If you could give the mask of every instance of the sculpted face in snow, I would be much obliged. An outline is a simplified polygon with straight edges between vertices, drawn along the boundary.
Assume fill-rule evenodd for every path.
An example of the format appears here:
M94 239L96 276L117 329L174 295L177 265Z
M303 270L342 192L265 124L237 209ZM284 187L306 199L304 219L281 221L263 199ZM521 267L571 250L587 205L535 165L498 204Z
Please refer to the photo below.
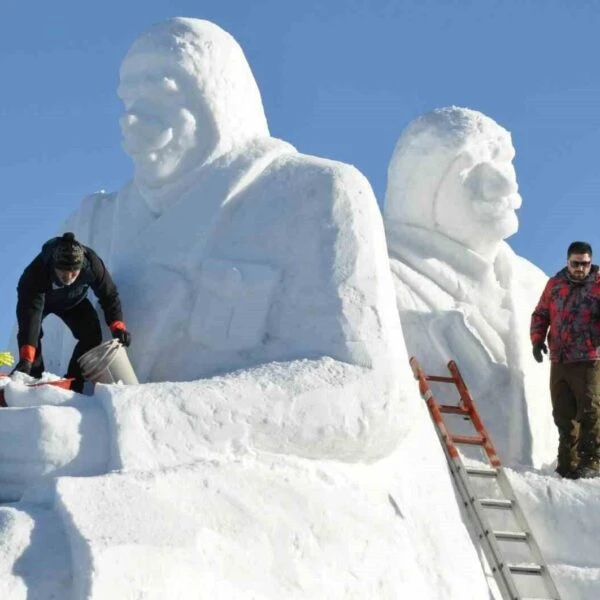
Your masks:
M175 79L163 76L159 72L154 77L146 70L137 82L132 67L123 79L119 88L119 95L127 109L120 121L123 138L123 147L134 161L136 168L136 178L150 187L156 187L179 170L185 170L184 158L195 152L202 153L203 148L197 132L197 119L188 108L180 86Z
M419 117L409 124L399 138L389 165L384 215L398 307L409 353L414 355L431 371L446 372L447 360L455 360L475 395L485 398L480 408L504 460L538 465L553 458L553 437L547 387L539 368L535 374L528 333L529 318L547 279L543 272L514 253L504 240L519 229L516 211L521 205L515 171L512 163L515 153L509 132L484 114L467 108L450 107L435 110Z
M193 19L174 19L154 26L136 40L122 63L118 93L126 109L120 121L124 148L134 161L136 184L155 189L181 178L188 171L205 163L247 139L269 134L259 92L241 48L229 34L212 23Z
M512 162L515 152L508 132L488 117L475 111L453 107L436 110L418 118L407 127L398 141L388 169L388 186L385 204L385 218L435 230L487 257L492 257L499 242L514 234L519 227L515 210L521 206L515 172Z

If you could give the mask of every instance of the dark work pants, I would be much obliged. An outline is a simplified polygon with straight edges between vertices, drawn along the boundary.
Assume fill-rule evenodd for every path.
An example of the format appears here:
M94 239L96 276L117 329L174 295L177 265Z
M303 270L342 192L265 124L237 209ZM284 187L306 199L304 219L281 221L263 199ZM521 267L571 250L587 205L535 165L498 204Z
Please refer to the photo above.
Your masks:
M44 313L42 319L49 314L54 314L62 320L70 330L73 336L77 341L70 360L66 376L78 379L83 379L80 366L77 361L79 357L102 342L102 335L101 328L97 313L90 301L86 298L70 309L65 311L55 311ZM44 332L40 331L40 335L36 351L36 355L30 375L37 378L41 377L44 369L41 340ZM18 339L19 348L23 345L22 340Z
M551 363L550 388L553 410L553 417L559 433L558 465L564 468L574 468L579 461L585 463L594 458L600 457L600 361L583 361L568 363Z

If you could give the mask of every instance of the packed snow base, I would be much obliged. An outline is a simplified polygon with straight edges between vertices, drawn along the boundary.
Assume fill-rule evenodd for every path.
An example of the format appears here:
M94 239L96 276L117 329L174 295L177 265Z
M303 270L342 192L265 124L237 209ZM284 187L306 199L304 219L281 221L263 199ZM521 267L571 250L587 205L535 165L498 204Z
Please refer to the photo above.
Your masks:
M420 182L391 182L385 215L394 279L390 273L382 218L368 182L350 166L306 155L270 136L256 84L238 43L214 24L196 20L176 19L157 25L136 40L122 65L119 92L126 111L121 120L125 149L134 161L134 179L118 192L88 196L65 227L100 253L121 288L128 325L135 337L129 354L143 385L98 385L90 397L51 387L28 388L25 381L0 380L9 407L0 414L0 595L11 599L204 598L359 598L488 599L493 591L457 501L443 453L409 368L406 343L428 369L438 368L458 351L470 385L482 371L491 390L511 390L510 404L496 413L498 399L482 399L483 412L501 415L491 423L495 441L520 468L510 475L564 598L585 600L599 597L598 522L590 517L599 482L564 482L552 476L553 430L544 398L531 392L545 386L547 371L530 369L521 340L512 342L543 274L513 253L504 241L516 224L513 211L519 206L508 138L496 125L466 111L444 111L423 121L452 115L445 135L431 137L461 157L458 161L443 152L421 172L444 169L445 197L430 198L434 223L412 221L397 209L395 193L416 190ZM62 374L73 343L60 323L44 321L47 367ZM457 207L485 197L484 221L503 224L489 237L481 224L453 220ZM398 233L413 228L436 233L412 263ZM419 159L418 136L408 130L408 156ZM460 180L447 177L469 170L468 197L460 193ZM455 285L442 290L426 283L431 274ZM403 142L389 167L402 173ZM486 305L490 289L500 290L501 306ZM430 298L420 305L415 296L424 280ZM432 337L416 336L411 317ZM457 242L465 248L466 258L454 257ZM497 203L509 213L505 222L495 211ZM457 241L464 230L478 234ZM527 288L520 296L515 280Z
M45 475L33 461L15 473L2 472L2 501L13 500L25 490L22 500L0 507L1 593L3 598L262 598L391 598L416 595L427 599L491 598L475 546L469 537L453 490L447 465L424 404L413 416L413 428L405 440L386 458L370 464L318 461L248 448L239 422L237 440L226 430L237 424L216 417L211 440L202 435L204 406L196 383L161 383L128 387L98 385L94 397L84 397L59 388L27 389L17 381L6 388L7 403L21 406L26 399L36 407L5 410L1 423L3 436L21 437L15 427L26 427L29 443L42 445L55 464ZM510 471L510 477L563 598L590 600L597 597L600 563L596 550L600 520L593 519L600 483L595 481L575 482L560 480L549 472ZM72 438L36 439L35 432L67 417L73 437L78 434L86 443L73 448ZM25 488L24 482L35 477L39 483ZM27 410L27 421L18 417Z

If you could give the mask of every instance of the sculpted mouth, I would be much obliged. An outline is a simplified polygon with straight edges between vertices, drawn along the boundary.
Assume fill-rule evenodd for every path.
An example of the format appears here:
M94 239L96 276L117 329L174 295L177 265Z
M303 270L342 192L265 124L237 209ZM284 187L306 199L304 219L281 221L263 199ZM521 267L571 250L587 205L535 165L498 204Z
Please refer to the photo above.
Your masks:
M511 194L510 196L500 197L491 199L487 199L473 203L474 210L481 216L491 220L494 219L500 219L513 212L521 207L522 201L519 194Z
M141 132L131 132L123 131L123 146L126 152L134 158L144 158L148 159L152 162L156 161L157 154L167 146L173 140L173 128L169 128L162 131L158 134L151 137L142 135Z

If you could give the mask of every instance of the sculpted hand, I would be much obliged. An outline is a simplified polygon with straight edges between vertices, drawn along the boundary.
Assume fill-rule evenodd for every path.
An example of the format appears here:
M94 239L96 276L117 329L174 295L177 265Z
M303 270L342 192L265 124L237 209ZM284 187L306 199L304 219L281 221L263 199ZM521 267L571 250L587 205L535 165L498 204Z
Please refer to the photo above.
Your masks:
M533 345L532 352L535 360L540 364L543 360L542 353L546 354L548 353L548 349L544 341L538 342Z

